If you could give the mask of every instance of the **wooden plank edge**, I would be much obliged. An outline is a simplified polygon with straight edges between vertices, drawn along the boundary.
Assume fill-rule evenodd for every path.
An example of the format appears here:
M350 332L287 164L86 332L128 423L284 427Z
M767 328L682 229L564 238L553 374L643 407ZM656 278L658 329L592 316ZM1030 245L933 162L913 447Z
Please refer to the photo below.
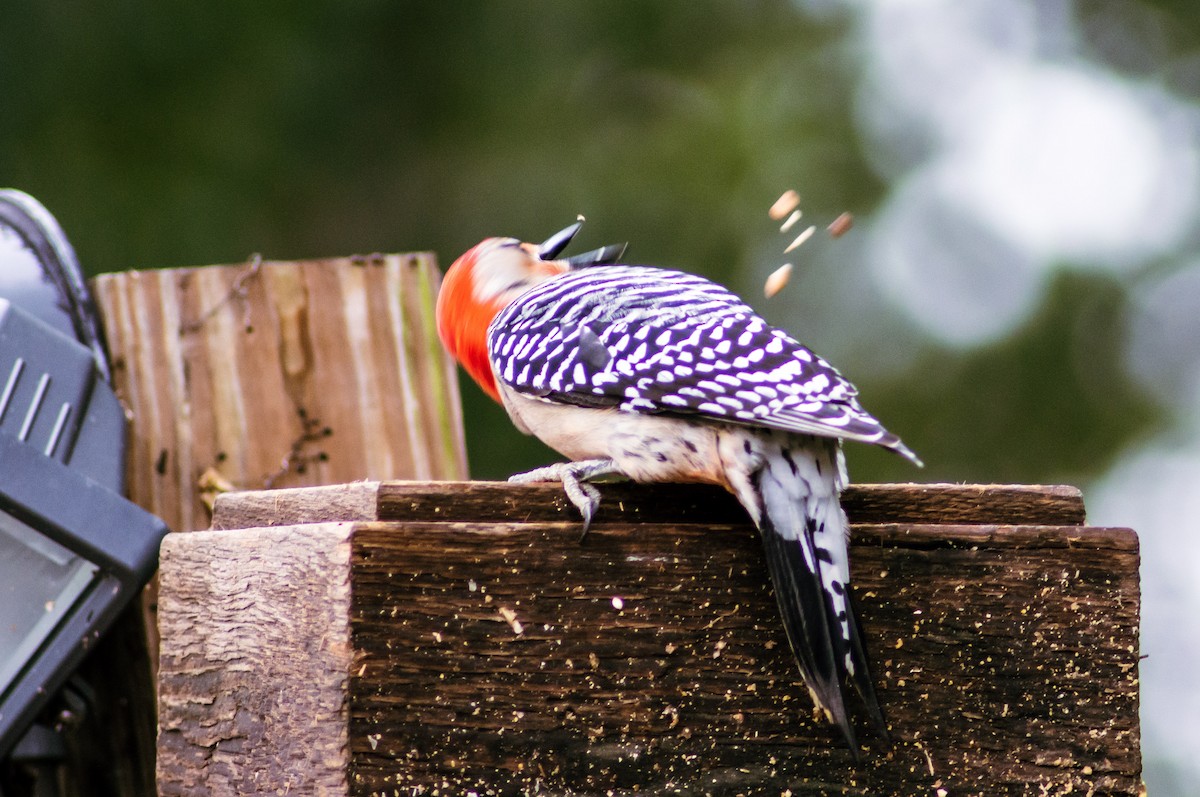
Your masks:
M965 523L1067 526L1086 522L1082 493L1072 486L929 484L865 484L848 486L841 499L851 523ZM557 484L512 484L505 482L437 482L387 481L380 483L378 517L382 520L554 520L577 515ZM598 484L602 498L595 522L618 520L701 522L740 522L747 516L732 496L716 486L663 484L639 485L626 482Z
M884 548L914 550L932 550L949 548L989 550L1008 549L1055 549L1108 550L1138 554L1141 547L1136 531L1120 527L966 524L851 524L851 548ZM570 540L578 540L578 524L563 520L493 521L421 520L385 520L354 523L354 532L366 531L371 539L384 539L388 534L423 533L445 534L449 537L509 537L538 530L554 530ZM680 538L711 540L714 534L745 534L749 527L748 521L737 523L663 522ZM606 538L625 539L644 530L648 524L641 522L595 522L581 546L604 546Z
M481 522L574 520L578 515L557 484L511 484L506 482L456 481L383 481L319 487L228 493L216 498L212 528L223 529L333 521L406 520L475 521ZM849 486L843 495L843 504L851 523L929 523L1009 525L1081 526L1086 519L1081 491L1071 486L934 484L866 484ZM722 489L708 485L607 483L598 485L603 498L595 522L745 522L746 515L736 500Z
M349 736L347 690L354 656L349 625L351 605L350 569L352 524L326 523L302 526L171 534L162 546L160 615L163 643L159 675L158 792L161 797L306 793L339 797L348 794Z
M1055 548L1121 551L1136 554L1140 553L1140 542L1135 530L1122 527L966 524L852 524L851 529L851 546L865 546L916 549L931 549L947 547L989 549L1008 548L1012 549Z
M325 486L230 492L216 496L211 529L220 530L350 521L368 521L377 519L377 504L380 481L362 481Z

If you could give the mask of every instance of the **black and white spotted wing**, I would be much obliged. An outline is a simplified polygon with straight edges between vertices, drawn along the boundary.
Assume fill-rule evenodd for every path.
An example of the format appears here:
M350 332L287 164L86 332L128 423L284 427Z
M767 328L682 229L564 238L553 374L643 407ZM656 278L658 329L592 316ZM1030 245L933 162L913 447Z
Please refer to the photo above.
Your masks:
M647 413L672 413L856 440L885 446L915 460L911 452L858 404L856 389L829 364L781 330L771 327L736 295L704 278L681 272L642 266L613 265L574 271L540 284L515 300L496 317L488 329L489 353L498 379L522 393L571 404Z

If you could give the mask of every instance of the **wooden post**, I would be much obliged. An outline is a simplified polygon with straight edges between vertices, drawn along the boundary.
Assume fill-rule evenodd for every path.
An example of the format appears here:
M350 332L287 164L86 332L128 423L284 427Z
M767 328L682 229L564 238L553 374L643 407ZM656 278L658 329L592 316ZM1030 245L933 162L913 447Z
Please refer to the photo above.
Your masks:
M224 489L256 489L329 484L365 479L452 479L465 477L466 467L455 370L433 329L433 308L439 276L431 254L409 254L298 262L253 261L239 265L123 272L99 276L93 283L108 334L117 393L134 418L128 472L130 499L164 519L173 531L208 528L212 498Z
M127 482L130 499L164 519L175 532L207 528L212 501L222 490L328 484L370 478L463 478L466 466L455 371L434 334L433 306L439 277L432 254L403 254L298 262L251 261L233 265L114 273L98 277L91 283L104 322L114 370L114 387L131 418ZM154 793L154 670L158 661L155 583L149 586L138 609L125 613L83 670L97 689L97 706L71 755L68 770L112 772L112 783L98 784L95 775L69 786L68 797L103 794L143 797Z
M160 794L199 795L303 794L327 796L347 794L345 762L348 740L343 699L354 659L346 622L350 609L348 524L328 523L298 528L273 528L251 538L236 534L175 535L182 539L202 535L207 543L202 550L187 545L164 554L163 569L188 575L169 580L180 588L164 590L161 597L161 619L170 649L200 652L213 670L170 655L171 666L187 673L186 679L172 680L181 689L172 695L173 710L192 714L202 703L216 722L206 727L191 726L183 744L181 735L168 727L160 729ZM288 747L288 755L261 757L262 769L244 767L244 760L280 745ZM235 647L227 647L220 637L234 626L253 630Z
M172 536L164 546L158 779L162 795L276 794L299 790L330 795L575 793L796 794L1138 794L1141 767L1138 716L1138 547L1133 531L1085 526L1080 495L1068 488L925 485L865 486L848 490L855 592L893 745L889 750L860 722L867 751L856 765L831 727L814 718L778 621L756 533L736 505L720 491L692 486L605 485L602 511L586 541L578 542L578 523L553 485L371 483L221 497L211 532Z

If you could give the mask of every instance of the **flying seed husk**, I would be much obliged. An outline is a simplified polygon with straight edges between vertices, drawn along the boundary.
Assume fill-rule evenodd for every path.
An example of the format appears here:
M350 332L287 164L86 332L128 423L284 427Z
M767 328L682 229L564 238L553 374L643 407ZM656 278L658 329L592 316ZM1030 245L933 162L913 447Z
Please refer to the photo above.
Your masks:
M780 233L787 233L802 216L802 211L795 209L783 223L780 228Z
M784 253L786 254L791 252L805 242L815 231L815 225L807 228L790 244L785 248Z
M769 216L772 220L779 221L788 216L799 205L800 199L798 194L795 190L789 189L782 194L769 209Z
M781 291L788 284L793 267L792 263L786 263L770 274L765 282L764 289L765 297L769 299Z
M853 225L853 217L851 213L847 212L843 212L832 222L827 227L828 231L832 237L838 238L845 234Z

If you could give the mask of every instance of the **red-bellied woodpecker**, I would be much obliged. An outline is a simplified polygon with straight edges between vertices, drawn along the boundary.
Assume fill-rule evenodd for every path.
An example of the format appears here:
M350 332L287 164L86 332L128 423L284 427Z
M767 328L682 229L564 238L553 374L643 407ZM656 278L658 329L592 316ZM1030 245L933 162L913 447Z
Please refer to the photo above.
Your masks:
M841 730L853 753L858 751L845 704L848 686L859 693L881 735L887 737L849 593L848 526L838 498L846 482L842 438L884 446L920 464L914 454L857 403L857 390L829 364L781 330L771 327L737 296L704 278L677 271L615 263L625 247L609 247L567 259L556 259L581 226L577 222L539 246L508 238L488 238L460 257L446 273L437 302L437 326L444 344L485 391L502 403L519 430L537 437L571 460L512 477L518 481L559 481L583 515L585 532L600 498L590 479L617 473L638 482L700 482L721 485L735 495L761 531L769 570L789 641L813 700Z

